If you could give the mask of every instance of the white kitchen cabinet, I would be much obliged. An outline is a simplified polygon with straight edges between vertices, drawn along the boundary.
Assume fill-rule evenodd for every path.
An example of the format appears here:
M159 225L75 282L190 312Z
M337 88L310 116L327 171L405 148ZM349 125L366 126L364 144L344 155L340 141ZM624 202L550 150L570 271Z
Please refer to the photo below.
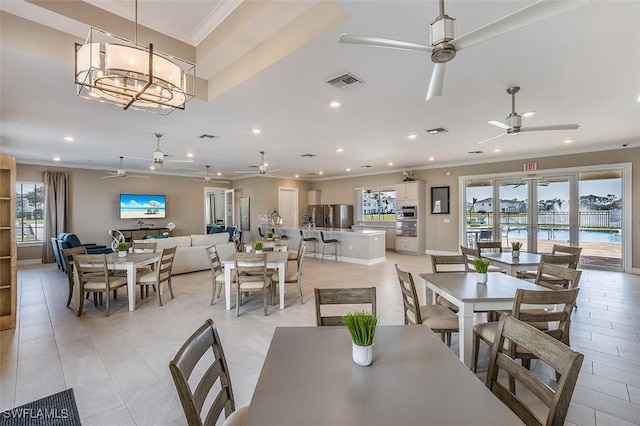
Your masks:
M398 202L415 201L415 206L420 198L420 194L424 189L424 182L416 181L413 182L406 182L400 183L395 185L396 193L396 199Z
M414 237L407 237L395 236L395 250L398 252L409 253L414 254L418 254L418 238Z

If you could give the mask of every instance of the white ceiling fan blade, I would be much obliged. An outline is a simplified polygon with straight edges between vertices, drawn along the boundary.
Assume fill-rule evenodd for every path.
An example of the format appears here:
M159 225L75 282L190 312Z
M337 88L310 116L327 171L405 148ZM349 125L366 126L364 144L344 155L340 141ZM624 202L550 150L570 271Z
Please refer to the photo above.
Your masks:
M375 37L367 36L353 35L344 33L339 37L338 42L344 44L356 44L379 47L428 52L432 52L433 48L431 46L417 43Z
M116 174L112 174L110 175L101 177L104 179L113 178L120 177Z
M455 39L450 42L459 51L481 42L523 27L586 4L591 0L541 0L529 6L474 30Z
M153 158L140 157L130 156L125 157L128 159L132 159L148 161L154 161Z
M557 130L575 130L579 128L581 124L564 124L560 125L538 126L526 127L520 128L520 132L540 131Z
M255 171L235 171L235 173L240 174L256 174L259 172Z
M483 144L485 143L492 140L502 136L506 135L506 133L503 133L496 136L491 137L476 143L474 144L477 145Z
M143 175L131 175L127 174L126 177L133 178L138 178L149 179L149 176Z
M508 130L509 128L509 126L501 122L497 121L489 121L488 123L495 126L499 127L505 130Z
M429 100L435 97L443 95L442 94L446 69L446 63L438 63L433 65L434 66L430 83L427 95L426 100Z
M165 158L164 163L192 163L195 161L191 159L166 159Z
M279 169L274 169L272 170L268 170L268 173L271 173L276 172L281 170Z

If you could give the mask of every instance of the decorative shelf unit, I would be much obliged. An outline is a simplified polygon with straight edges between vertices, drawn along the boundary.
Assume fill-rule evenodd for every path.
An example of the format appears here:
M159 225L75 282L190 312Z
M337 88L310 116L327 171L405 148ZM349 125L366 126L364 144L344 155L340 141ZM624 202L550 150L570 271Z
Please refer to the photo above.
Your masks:
M16 328L17 267L16 226L15 210L16 204L14 189L16 182L16 166L14 157L0 156L0 330Z

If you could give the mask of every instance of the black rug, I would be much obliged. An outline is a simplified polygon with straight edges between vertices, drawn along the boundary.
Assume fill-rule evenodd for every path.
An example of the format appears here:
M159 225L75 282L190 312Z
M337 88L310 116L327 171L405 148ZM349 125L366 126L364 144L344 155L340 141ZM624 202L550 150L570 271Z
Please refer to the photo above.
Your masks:
M72 388L12 409L8 409L0 412L0 426L72 426L81 425L79 416Z

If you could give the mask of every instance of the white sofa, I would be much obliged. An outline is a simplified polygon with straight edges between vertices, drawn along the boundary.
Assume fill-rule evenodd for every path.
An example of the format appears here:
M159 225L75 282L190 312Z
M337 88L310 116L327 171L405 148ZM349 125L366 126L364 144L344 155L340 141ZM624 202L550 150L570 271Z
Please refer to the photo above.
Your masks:
M166 238L149 240L136 240L142 242L157 242L157 250L159 250L177 245L177 248L172 270L172 275L198 271L205 270L210 268L209 260L205 249L212 245L216 245L221 258L229 257L235 250L234 244L228 241L229 234L225 232L223 233L170 237Z

